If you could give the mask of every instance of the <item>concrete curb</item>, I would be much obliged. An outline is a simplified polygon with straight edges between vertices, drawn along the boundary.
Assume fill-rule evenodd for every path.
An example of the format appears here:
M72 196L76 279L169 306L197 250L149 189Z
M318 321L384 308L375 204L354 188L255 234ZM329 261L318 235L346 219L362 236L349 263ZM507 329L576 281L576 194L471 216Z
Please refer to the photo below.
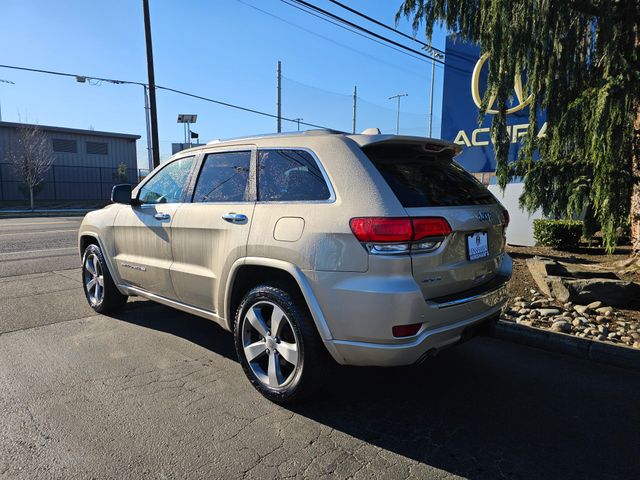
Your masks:
M628 369L640 371L640 350L622 346L618 346L565 334L548 331L500 320L496 326L494 335L496 338L550 351Z

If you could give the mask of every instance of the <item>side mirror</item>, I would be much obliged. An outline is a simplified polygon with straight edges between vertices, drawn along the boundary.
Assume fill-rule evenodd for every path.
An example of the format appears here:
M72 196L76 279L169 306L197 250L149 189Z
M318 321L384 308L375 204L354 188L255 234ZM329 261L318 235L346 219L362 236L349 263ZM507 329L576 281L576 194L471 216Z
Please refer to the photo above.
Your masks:
M114 203L126 204L131 205L135 203L132 199L132 186L128 184L120 184L114 186L112 190L111 197L111 201Z

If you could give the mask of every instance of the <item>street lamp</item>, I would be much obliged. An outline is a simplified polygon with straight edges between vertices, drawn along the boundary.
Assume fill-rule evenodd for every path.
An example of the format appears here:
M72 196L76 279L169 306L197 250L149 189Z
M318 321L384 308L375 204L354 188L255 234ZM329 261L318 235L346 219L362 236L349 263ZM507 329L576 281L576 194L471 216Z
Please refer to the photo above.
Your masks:
M189 147L191 147L191 133L190 126L192 123L196 123L197 119L197 114L179 114L177 118L177 123L183 123L185 128L184 131L185 139L184 144L189 144Z
M87 83L91 85L98 85L105 81L114 84L130 84L141 85L143 88L145 107L146 137L147 139L148 163L150 172L154 167L153 162L153 153L150 120L148 88L146 84L135 82L122 81L96 78L76 75L76 81L79 83Z
M13 81L0 79L0 83L8 84L12 85L16 85L15 84ZM0 103L0 121L2 121L2 116L1 105L1 101Z
M389 97L389 100L396 99L397 99L397 124L396 133L398 136L399 132L400 112L400 100L403 96L404 97L409 95L406 93L400 93Z

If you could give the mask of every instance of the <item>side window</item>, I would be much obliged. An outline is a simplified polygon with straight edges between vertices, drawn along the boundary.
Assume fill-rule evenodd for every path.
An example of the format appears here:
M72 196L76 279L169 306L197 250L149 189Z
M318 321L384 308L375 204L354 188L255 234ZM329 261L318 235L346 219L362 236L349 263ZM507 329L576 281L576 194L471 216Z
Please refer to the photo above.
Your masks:
M205 159L202 169L196 184L193 202L245 202L249 197L248 187L251 156L251 151L240 151L236 152L227 152L208 154Z
M138 197L141 203L146 204L173 203L181 202L185 191L189 182L189 176L194 158L193 156L176 160L167 165L150 179L140 190Z
M330 199L331 194L323 176L316 162L308 152L301 150L277 150L260 150L258 157L258 201L318 201Z

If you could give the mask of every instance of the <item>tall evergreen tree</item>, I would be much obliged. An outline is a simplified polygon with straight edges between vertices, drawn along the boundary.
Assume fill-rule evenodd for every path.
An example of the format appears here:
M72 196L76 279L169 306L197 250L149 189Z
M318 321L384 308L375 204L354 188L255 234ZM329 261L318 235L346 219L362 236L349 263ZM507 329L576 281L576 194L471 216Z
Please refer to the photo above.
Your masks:
M435 24L443 25L451 32L480 45L483 53L490 53L487 88L480 113L484 114L492 98L496 99L491 135L496 151L498 182L503 187L513 176L523 176L525 183L521 204L530 211L540 208L547 214L562 216L591 211L603 230L605 247L611 252L615 247L619 234L630 225L636 254L640 248L640 1L631 0L405 0L395 17L398 21L403 15L411 20L415 31L424 28L430 40ZM513 79L524 71L527 77L525 96L531 95L529 131L519 160L511 164L507 162L509 143L506 126L506 110L513 91ZM545 138L535 137L538 130L537 113L546 110L548 126ZM532 155L537 149L541 159L533 162Z

